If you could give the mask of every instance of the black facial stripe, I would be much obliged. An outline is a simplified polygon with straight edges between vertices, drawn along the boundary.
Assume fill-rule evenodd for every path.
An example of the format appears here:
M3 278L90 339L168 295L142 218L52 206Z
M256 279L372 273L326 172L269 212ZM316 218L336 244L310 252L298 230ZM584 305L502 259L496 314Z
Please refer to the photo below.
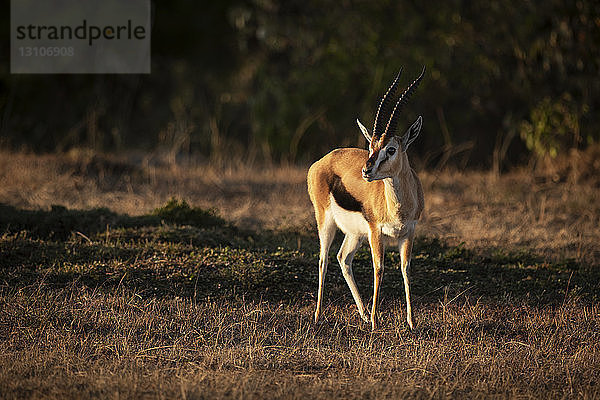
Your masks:
M339 176L334 174L330 179L328 183L330 192L331 192L337 204L341 207L349 211L361 212L363 208L361 203L353 196L347 191Z
M377 150L369 157L366 163L366 167L369 168L373 167L374 166L377 159L378 158L379 150Z

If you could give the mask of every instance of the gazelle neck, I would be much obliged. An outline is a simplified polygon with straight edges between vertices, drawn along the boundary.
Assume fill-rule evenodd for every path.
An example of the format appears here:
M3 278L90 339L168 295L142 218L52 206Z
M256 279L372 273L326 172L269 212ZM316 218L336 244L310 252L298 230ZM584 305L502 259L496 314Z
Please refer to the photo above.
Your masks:
M384 192L387 211L388 218L393 219L399 211L402 197L402 193L400 181L398 176L383 179L384 187Z
M410 166L406 154L404 156L400 163L399 167L393 176L388 178L383 178L384 188L384 193L386 201L387 213L389 217L397 217L404 199L405 192L407 185L407 179L409 179Z

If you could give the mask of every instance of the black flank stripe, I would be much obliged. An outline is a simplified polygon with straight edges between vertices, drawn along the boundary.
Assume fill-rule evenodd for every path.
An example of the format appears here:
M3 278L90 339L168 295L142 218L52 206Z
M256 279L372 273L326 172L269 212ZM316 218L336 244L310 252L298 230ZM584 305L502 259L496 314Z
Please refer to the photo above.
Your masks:
M333 175L328 182L330 191L332 193L335 200L338 205L343 208L350 211L361 212L362 210L362 204L354 197L347 191L340 177L336 175Z

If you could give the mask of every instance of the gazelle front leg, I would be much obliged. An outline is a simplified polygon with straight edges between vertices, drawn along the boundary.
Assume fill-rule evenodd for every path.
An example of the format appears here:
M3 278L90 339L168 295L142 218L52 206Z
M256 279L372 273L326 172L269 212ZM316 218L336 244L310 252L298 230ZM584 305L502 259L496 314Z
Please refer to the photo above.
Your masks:
M380 287L383 275L384 268L383 263L384 248L383 245L380 228L376 227L371 227L369 233L369 242L371 249L374 272L374 284L371 317L372 330L375 330L377 326L377 307Z
M408 237L400 241L399 245L399 249L401 257L401 269L403 277L405 292L406 302L407 322L411 330L414 329L412 318L411 302L410 297L410 286L409 273L411 256L414 239L414 229L409 233Z

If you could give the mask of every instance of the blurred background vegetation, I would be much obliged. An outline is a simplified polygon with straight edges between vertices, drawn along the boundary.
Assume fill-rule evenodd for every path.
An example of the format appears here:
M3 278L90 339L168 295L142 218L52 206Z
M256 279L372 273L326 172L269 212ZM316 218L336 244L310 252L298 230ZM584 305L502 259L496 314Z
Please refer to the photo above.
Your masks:
M164 152L174 159L188 156L224 161L304 163L316 159L334 147L365 145L355 122L356 116L371 127L377 101L400 67L404 65L403 84L407 84L427 65L427 76L401 118L400 132L420 114L424 116L424 130L412 151L424 167L437 167L449 164L500 170L543 156L553 156L570 149L582 149L600 140L600 51L600 2L593 0L398 1L250 0L195 1L191 0L153 1L152 68L151 75L11 75L9 69L9 0L2 0L1 26L5 39L0 44L0 148L41 152L59 152L82 148L103 152L142 151Z

